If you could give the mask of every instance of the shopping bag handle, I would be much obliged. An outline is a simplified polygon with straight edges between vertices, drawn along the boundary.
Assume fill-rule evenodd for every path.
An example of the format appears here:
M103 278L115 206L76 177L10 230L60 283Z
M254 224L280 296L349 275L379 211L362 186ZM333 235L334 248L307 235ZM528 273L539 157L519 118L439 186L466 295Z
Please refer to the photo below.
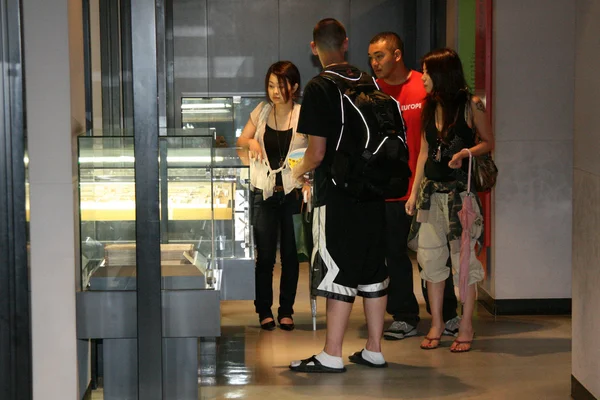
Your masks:
M300 214L302 215L304 220L307 222L311 222L310 213L311 215L311 204L306 203L305 204L302 200L300 210Z

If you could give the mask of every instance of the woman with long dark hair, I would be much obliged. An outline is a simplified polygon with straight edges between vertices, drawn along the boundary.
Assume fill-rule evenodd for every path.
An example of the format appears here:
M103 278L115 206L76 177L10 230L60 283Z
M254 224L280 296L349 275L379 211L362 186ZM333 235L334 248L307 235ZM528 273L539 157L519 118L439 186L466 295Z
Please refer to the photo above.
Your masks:
M279 61L270 66L265 76L265 90L267 94L267 101L260 103L253 111L238 140L238 146L248 149L251 160L251 185L253 189L252 218L257 255L255 274L256 293L255 306L262 329L273 330L276 326L271 309L273 301L273 271L276 257L278 237L280 237L281 274L278 319L281 329L289 331L295 329L292 317L299 275L299 265L296 248L292 215L300 211L301 194L293 177L288 162L288 154L296 149L307 147L307 137L296 132L300 105L295 102L299 94L300 74L296 66L288 61Z
M444 327L442 308L444 286L450 272L446 262L450 251L454 275L454 283L458 282L460 243L462 229L458 216L464 201L471 201L477 215L471 229L468 287L466 298L462 298L463 310L458 336L450 348L453 353L470 351L474 333L472 322L476 291L476 283L484 279L484 271L474 252L474 246L482 240L483 228L480 203L476 193L467 194L469 155L477 156L489 153L494 148L494 139L482 100L471 94L467 87L460 58L454 50L445 48L432 51L422 58L423 73L422 80L427 93L422 114L423 133L412 192L405 208L409 216L416 213L409 238L409 246L417 251L417 257L422 268L421 277L426 282L429 295L432 318L432 325L420 348L428 350L439 346Z

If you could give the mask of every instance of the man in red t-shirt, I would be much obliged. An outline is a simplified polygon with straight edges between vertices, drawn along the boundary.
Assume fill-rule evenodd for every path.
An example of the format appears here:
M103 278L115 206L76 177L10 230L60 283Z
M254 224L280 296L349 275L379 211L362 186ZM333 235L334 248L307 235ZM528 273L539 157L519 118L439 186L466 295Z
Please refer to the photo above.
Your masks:
M404 52L403 42L398 35L392 32L384 32L374 36L369 45L369 60L377 79L377 83L382 91L395 98L400 103L407 130L406 134L409 152L409 165L412 173L407 196L386 202L386 262L390 279L388 290L387 312L393 316L394 322L384 333L384 339L397 340L416 335L419 319L419 306L414 293L413 284L413 270L411 261L407 253L407 241L410 225L410 220L405 211L405 203L411 190L421 144L421 110L426 94L421 78L422 74L406 67L403 60ZM456 311L457 303L451 273L445 285L443 316L447 326L443 334L457 336L459 321ZM427 291L423 287L423 294L429 311Z

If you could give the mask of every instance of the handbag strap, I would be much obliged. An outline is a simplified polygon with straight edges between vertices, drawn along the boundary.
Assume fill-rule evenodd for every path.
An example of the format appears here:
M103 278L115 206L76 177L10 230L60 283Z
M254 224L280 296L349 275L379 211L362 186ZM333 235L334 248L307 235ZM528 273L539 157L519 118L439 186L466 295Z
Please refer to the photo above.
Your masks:
M473 159L472 152L467 148L463 149L466 150L468 152L469 156L468 176L467 190L467 194L470 194L471 192L471 186L472 166L472 157Z

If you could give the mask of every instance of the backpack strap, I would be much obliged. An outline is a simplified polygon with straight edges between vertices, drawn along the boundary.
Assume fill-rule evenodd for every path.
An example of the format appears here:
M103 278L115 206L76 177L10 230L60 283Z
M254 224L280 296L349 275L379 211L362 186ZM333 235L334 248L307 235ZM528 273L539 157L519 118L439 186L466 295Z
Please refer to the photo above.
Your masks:
M325 70L320 73L320 76L336 84L342 93L345 93L349 88L360 92L363 91L371 91L379 88L373 78L369 75L361 71L359 77L349 77L339 72L332 70Z
M353 86L352 81L348 80L341 75L332 71L324 70L319 75L326 80L334 83L340 92L341 95L345 94L347 90Z
M364 73L361 72L359 76L357 78L349 77L345 75L342 73L332 70L326 70L328 69L321 71L320 75L324 77L329 77L331 81L332 80L345 82L349 84L356 83L358 83L362 78L364 74Z
M327 71L322 71L319 75L324 79L333 83L337 87L340 98L341 118L341 129L343 133L345 125L345 115L344 110L343 97L347 89L346 84L341 78L336 75L338 74L334 74L324 73ZM338 144L339 147L339 141Z

